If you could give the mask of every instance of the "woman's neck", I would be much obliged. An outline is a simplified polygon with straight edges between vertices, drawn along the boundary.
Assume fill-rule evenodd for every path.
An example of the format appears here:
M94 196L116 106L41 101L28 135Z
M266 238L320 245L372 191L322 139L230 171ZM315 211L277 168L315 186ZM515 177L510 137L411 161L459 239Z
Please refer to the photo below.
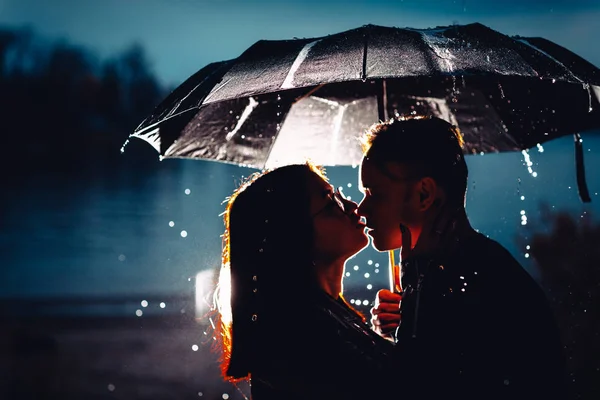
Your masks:
M323 265L316 265L317 271L317 280L320 287L333 298L337 299L343 290L342 281L344 269L344 262L339 262L330 263Z

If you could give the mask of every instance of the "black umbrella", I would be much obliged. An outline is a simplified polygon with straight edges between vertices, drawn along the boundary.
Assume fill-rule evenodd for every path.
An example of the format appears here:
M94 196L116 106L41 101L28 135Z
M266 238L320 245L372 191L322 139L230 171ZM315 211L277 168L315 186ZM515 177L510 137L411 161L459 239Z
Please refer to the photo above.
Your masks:
M458 126L464 135L466 153L479 153L526 150L536 145L567 134L575 134L577 175L580 197L586 202L590 201L585 181L580 131L600 128L600 70L573 53L545 39L537 38L508 37L480 24L428 29L402 29L369 25L356 29L320 38L257 42L236 59L209 64L172 92L136 130L131 136L143 139L153 145L162 158L202 158L261 168L293 163L308 158L322 165L356 165L362 156L356 136L373 123L393 115L428 114L442 118Z

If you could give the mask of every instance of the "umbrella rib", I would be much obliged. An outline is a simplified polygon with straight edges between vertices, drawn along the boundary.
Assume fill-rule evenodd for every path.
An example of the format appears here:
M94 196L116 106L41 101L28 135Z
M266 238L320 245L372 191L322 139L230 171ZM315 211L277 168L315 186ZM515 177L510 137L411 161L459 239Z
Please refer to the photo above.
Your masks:
M233 130L226 135L226 141L230 141L234 137L255 108L259 104L253 97L249 97L249 104L247 105Z
M339 108L338 113L335 120L334 125L333 133L331 141L330 161L330 165L336 165L335 162L336 153L335 151L339 138L343 117L348 105L339 105L338 103Z
M281 89L287 89L294 88L293 81L295 74L299 68L301 64L305 61L312 47L316 44L322 40L318 39L305 45L299 53L292 65L284 81L281 86Z
M547 57L556 63L563 68L566 72L568 74L573 78L583 84L585 83L582 79L577 76L568 68L561 62L551 55L524 39L520 38L515 40L528 46Z
M361 75L361 80L366 80L367 60L368 40L369 35L368 34L368 28L369 30L368 26L366 29L366 33L364 35L363 59Z

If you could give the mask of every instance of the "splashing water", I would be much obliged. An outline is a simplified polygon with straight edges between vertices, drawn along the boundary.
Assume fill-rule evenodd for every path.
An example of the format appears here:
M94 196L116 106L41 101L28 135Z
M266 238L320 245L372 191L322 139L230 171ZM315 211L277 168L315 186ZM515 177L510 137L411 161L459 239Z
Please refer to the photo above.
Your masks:
M529 155L529 151L527 150L523 150L522 153L524 157L525 163L527 167L528 171L534 178L537 177L537 172L533 171L532 167L533 165Z
M504 99L505 97L505 95L501 84L499 83L498 82L498 87L500 91L501 99Z

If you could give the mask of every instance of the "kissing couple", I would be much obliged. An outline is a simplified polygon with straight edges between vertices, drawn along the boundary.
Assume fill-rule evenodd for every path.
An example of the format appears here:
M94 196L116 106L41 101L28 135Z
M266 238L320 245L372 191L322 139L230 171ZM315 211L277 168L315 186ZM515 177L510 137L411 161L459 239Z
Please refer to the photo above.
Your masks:
M497 242L474 230L469 222L465 208L468 171L459 129L441 119L421 116L393 119L373 125L362 137L364 155L358 172L363 198L359 205L345 198L328 181L323 170L310 163L281 167L252 177L230 196L224 216L225 232L217 304L219 315L217 334L224 378L230 381L250 380L253 400L388 399L565 399L565 362L557 327L543 291L510 253ZM342 280L346 261L368 245L370 235L377 251L401 251L401 280L393 290L379 290L368 321L343 298Z

